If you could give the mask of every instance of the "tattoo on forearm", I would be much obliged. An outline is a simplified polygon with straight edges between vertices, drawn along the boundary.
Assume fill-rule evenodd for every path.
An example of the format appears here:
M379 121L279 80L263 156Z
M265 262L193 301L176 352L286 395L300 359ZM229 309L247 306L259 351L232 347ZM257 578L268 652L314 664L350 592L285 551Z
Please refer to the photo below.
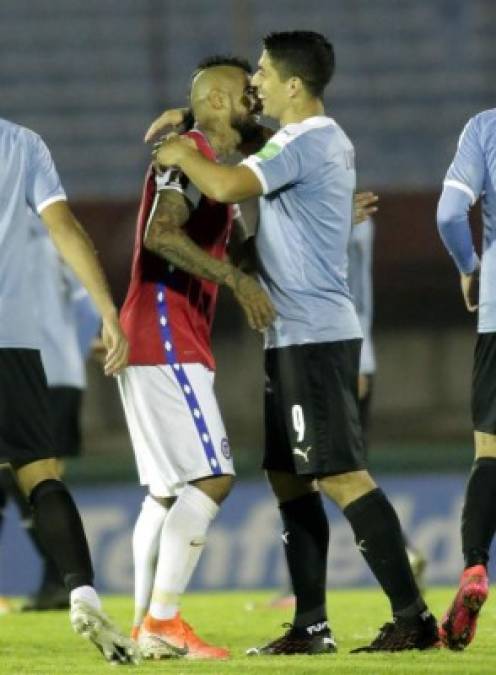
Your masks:
M185 200L180 194L166 192L157 205L155 211L147 229L144 242L146 247L157 255L167 260L179 268L193 275L210 280L218 284L224 284L229 280L236 284L239 273L230 263L212 257L191 240L182 228L189 216L189 210Z
M169 236L156 244L154 251L160 256L165 258L178 267L191 274L214 282L218 284L224 284L230 278L236 281L238 271L225 261L219 260L214 258L200 248L183 232L177 232L174 236Z

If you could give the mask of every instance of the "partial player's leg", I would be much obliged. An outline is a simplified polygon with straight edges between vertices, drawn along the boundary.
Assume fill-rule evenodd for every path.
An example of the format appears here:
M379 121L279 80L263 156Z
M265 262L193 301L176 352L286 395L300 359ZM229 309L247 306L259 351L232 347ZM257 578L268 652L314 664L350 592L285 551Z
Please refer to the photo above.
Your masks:
M371 421L371 406L374 388L374 379L373 375L369 374L360 373L358 383L358 404L360 424L362 431L363 442L365 457L368 463L369 453L369 436ZM403 536L410 565L416 581L420 589L425 588L425 578L426 560L419 550L416 549L409 540L405 532L403 530Z
M368 646L354 651L398 651L410 649L425 649L438 645L438 636L436 622L422 598L411 569L405 547L401 527L395 511L385 495L375 484L366 471L357 471L346 474L324 477L319 480L320 487L343 511L353 530L358 548L390 601L394 622L385 625L381 630L379 636Z
M248 655L310 654L327 653L336 651L336 644L328 623L326 607L326 581L329 526L320 495L314 484L312 476L304 475L300 476L295 473L295 456L300 457L304 463L310 457L312 441L308 440L308 432L301 414L301 398L291 399L292 392L300 389L295 381L294 368L299 373L299 348L289 348L267 350L265 362L266 376L265 401L265 453L263 465L267 472L270 483L279 504L283 526L282 538L292 587L296 601L294 618L290 629L281 637L263 646L250 649ZM290 427L298 426L295 442L291 442L285 413L289 409ZM285 401L289 398L293 402L288 406Z
M54 442L55 455L59 458L59 475L63 476L64 470L63 457L69 456L74 457L79 455L81 451L81 439L80 418L82 402L82 390L76 387L62 386L55 386L48 389L49 403L51 415L51 423ZM38 552L42 560L43 568L41 582L37 590L27 600L22 607L23 611L37 611L59 609L65 609L69 607L69 596L56 567L50 557L42 548L38 547ZM26 532L35 540L34 528L28 526L30 521L26 520ZM16 497L14 487L12 496L16 499L22 514L22 501Z
M131 641L126 638L115 628L102 611L100 600L93 586L93 570L88 546L81 519L76 506L65 486L58 478L57 460L52 458L33 462L17 468L17 474L20 484L32 506L34 524L42 546L51 556L70 595L71 613L71 621L75 631L93 642L108 661L118 663L128 663L137 661L138 653Z
M475 437L476 457L466 489L465 500L462 516L462 544L465 566L460 578L459 588L455 597L442 620L440 631L441 639L446 646L454 650L462 650L471 643L475 636L479 613L489 593L489 581L487 573L487 566L489 559L489 552L496 526L496 435L492 435L476 432Z
M4 479L7 472L10 472L10 466L0 466L0 537L3 531L4 513L7 506L7 492ZM0 595L0 615L6 614L12 611L12 606L8 598Z
M49 413L46 382L38 350L0 349L0 432L1 454L8 458L14 466L21 489L29 500L33 510L33 519L41 545L51 556L71 596L71 620L77 632L91 639L108 661L129 662L135 659L136 653L131 642L122 636L109 622L100 609L100 601L93 587L93 571L86 539L79 513L67 489L59 479L57 459L51 456L53 445L49 421Z
M180 600L196 567L204 546L209 526L217 514L219 506L231 489L233 469L229 446L213 389L213 374L199 364L176 364L177 368L166 366L153 368L132 366L120 379L120 391L137 461L141 483L149 486L150 493L163 499L178 495L166 512L153 505L154 515L149 517L157 524L154 532L157 560L149 607L139 630L138 623L144 606L136 607L134 631L145 655L156 658L185 654L189 658L227 658L227 650L204 644L182 619L179 612ZM142 592L140 603L146 599Z
M462 516L462 547L465 564L465 568L461 576L458 592L443 619L440 632L444 644L453 650L462 650L472 641L475 635L478 616L481 608L487 598L489 590L487 571L489 552L496 528L496 333L479 334L475 350L472 386L472 415L474 428L475 460L467 486Z
M43 563L44 567L43 580L55 579L60 592L54 595L52 586L48 594L42 594L38 593L27 600L21 607L22 611L53 609L67 609L69 605L68 595L56 568L53 562L43 549L40 543L33 521L33 516L30 503L21 489L15 475L10 466L0 469L0 485L5 498L13 499L18 509L22 526Z
M392 624L393 634L388 630L388 640L376 640L368 649L385 649L392 650L431 647L437 640L436 624L421 598L409 565L397 516L384 495L376 486L365 469L363 446L358 410L358 371L360 340L341 342L305 345L292 348L290 358L286 364L284 395L284 408L294 470L299 477L319 477L319 487L340 506L352 524L356 539L366 559L391 601L395 620Z
M179 654L184 650L187 658L210 659L225 659L229 657L228 650L205 643L182 618L180 612L181 599L197 566L206 541L208 530L218 511L221 503L229 493L233 482L233 476L223 475L198 480L186 485L180 493L164 521L161 532L154 586L148 615L145 617L139 639L144 654L155 657L170 655L170 647L177 649Z
M174 498L163 498L148 494L143 501L139 515L134 528L132 542L134 570L134 614L131 638L138 640L140 628L149 608L155 576L160 544L161 530L168 511L174 502Z

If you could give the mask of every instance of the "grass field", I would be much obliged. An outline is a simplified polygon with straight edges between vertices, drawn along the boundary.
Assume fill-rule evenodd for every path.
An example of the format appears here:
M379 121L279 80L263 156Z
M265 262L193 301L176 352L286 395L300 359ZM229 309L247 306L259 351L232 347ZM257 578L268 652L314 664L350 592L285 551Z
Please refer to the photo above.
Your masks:
M287 611L270 609L265 606L270 593L228 593L192 594L185 599L182 612L204 638L229 647L234 657L226 663L177 660L144 663L132 670L142 672L173 673L183 675L200 673L242 675L312 675L321 673L374 675L424 673L453 675L470 674L484 675L496 673L496 612L490 599L484 610L475 644L465 652L453 653L446 650L377 655L364 654L350 655L348 650L371 641L382 623L388 619L387 605L378 591L336 591L328 598L333 629L339 644L339 651L336 655L305 657L244 657L244 650L250 646L264 643L282 633L281 624L291 618ZM112 667L104 662L92 645L73 634L65 611L39 614L10 614L0 618L0 675L14 674L77 675L108 673ZM105 601L106 611L127 631L131 621L132 603L129 597L108 597ZM433 610L439 616L451 598L453 590L437 589L429 593L427 599Z

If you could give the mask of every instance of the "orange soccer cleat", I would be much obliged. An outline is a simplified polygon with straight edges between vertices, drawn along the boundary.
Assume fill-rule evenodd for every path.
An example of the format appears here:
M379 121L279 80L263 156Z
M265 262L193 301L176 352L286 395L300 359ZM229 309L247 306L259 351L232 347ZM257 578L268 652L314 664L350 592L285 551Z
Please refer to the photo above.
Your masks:
M201 659L224 660L229 658L230 653L227 649L210 645L197 636L190 625L183 620L178 612L175 617L169 620L157 620L149 614L145 617L139 633L138 641L143 657L158 659L163 658L184 657L190 659Z
M443 644L453 650L462 650L471 643L475 635L477 620L481 608L487 598L489 591L489 586L486 568L482 565L475 565L464 570L461 577L459 589L451 605L443 618L439 632Z

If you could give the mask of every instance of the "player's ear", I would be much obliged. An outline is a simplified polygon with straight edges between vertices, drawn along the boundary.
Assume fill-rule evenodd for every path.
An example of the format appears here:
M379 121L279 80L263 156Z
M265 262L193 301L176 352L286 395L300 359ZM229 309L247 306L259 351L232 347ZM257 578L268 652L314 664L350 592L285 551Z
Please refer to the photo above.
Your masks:
M303 85L302 80L298 77L292 77L288 80L287 84L289 92L289 96L292 98L298 94L302 89Z
M216 88L212 88L209 93L208 98L210 106L215 110L220 110L226 107L226 100L227 98L225 94L222 90Z

